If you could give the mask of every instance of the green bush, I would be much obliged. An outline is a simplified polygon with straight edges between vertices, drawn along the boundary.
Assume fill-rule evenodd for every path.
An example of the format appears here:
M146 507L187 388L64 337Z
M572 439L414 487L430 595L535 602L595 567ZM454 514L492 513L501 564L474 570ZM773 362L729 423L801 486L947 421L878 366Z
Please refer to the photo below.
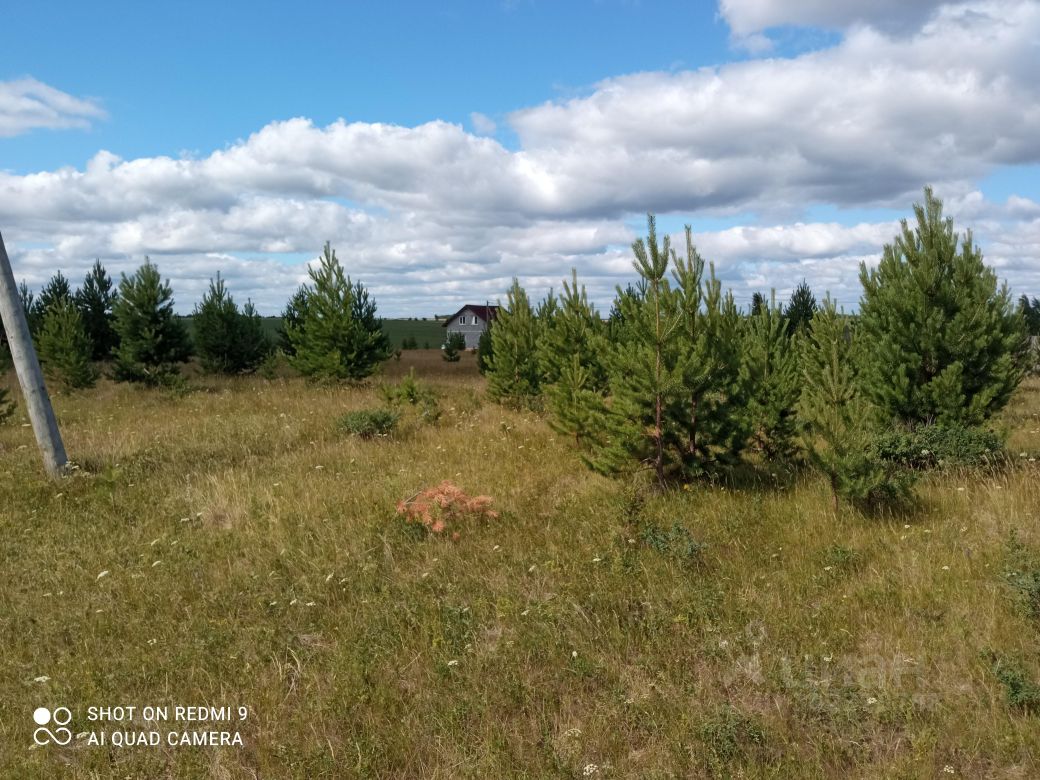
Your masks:
M1040 714L1040 686L1031 677L1018 661L994 656L991 660L993 673L1002 684L1006 693L1008 705L1013 709L1035 714Z
M900 464L913 469L926 469L948 466L979 466L991 463L1001 458L1005 452L1001 437L993 431L954 424L945 425L935 424L910 429L902 428L885 431L875 436L871 444L871 453L883 461Z
M6 422L13 414L16 405L14 401L9 399L9 393L7 389L0 387L0 424Z
M340 426L351 434L364 439L369 439L378 436L385 436L392 432L399 418L396 412L386 409L366 409L351 412L343 416L340 421Z
M421 422L435 422L441 415L436 393L424 382L416 378L413 367L406 376L396 385L384 385L381 390L385 400L391 410L399 415L402 409L415 409Z

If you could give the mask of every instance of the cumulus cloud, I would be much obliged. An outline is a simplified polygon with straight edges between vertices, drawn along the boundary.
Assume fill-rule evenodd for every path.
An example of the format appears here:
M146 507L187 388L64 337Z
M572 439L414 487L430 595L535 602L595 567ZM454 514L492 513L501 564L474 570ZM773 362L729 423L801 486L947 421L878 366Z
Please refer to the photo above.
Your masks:
M750 36L768 29L783 26L808 26L838 29L844 29L859 24L866 24L885 31L900 32L917 29L943 4L943 0L843 0L839 3L832 0L720 0L719 12L737 37Z
M106 113L96 101L75 97L32 78L22 78L17 80L0 81L0 137L10 137L40 128L55 129L88 127L92 121L106 118Z
M486 135L497 128L479 113L470 117L475 132L438 120L413 127L341 121L320 128L304 117L277 122L206 156L123 159L101 150L85 166L19 175L0 172L0 215L18 272L37 285L59 267L78 277L97 255L122 271L149 253L172 279L186 311L219 267L240 299L249 296L266 312L278 312L326 238L336 245L350 272L370 285L385 313L418 315L456 308L461 299L496 299L516 274L539 295L577 267L597 302L608 304L614 285L632 279L629 244L635 238L631 217L649 211L681 217L751 214L746 226L699 234L697 242L741 298L773 286L783 296L803 277L851 306L856 298L858 262L873 259L897 228L891 221L850 225L805 220L812 205L896 207L905 214L925 183L934 184L959 219L967 219L1013 285L1036 287L1037 275L1026 267L1037 246L1038 204L1021 196L996 205L976 191L977 180L997 167L1040 161L1040 82L1036 80L1040 5L1016 0L984 0L931 9L926 22L908 35L855 23L836 46L794 57L753 60L687 72L634 74L606 80L581 97L519 109L506 118L520 141L513 149ZM723 3L723 13L764 13L775 4ZM788 24L813 4L785 3Z

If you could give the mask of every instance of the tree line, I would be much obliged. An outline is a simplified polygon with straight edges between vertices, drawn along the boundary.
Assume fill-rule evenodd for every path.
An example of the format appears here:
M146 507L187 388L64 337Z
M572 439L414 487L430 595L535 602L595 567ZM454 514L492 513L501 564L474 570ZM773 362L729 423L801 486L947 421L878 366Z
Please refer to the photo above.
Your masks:
M903 221L900 235L885 247L877 268L860 267L862 292L857 316L845 315L828 295L818 307L808 284L801 284L786 309L758 294L747 315L695 248L689 226L680 252L658 236L654 217L649 215L647 236L632 244L637 283L617 290L608 318L599 316L574 273L558 297L552 292L535 306L516 279L490 332L483 360L492 397L511 404L546 407L555 428L573 439L589 466L608 474L647 468L660 485L697 478L747 460L788 463L806 458L828 475L834 498L875 505L908 496L911 478L897 459L886 458L876 444L885 434L937 426L949 436L970 438L1007 403L1024 374L1028 320L1036 301L1016 307L973 241L970 231L960 238L929 188L923 204L915 205L915 225Z
M77 290L59 270L36 296L23 281L20 290L23 306L38 355L49 381L70 389L90 388L100 375L99 365L110 364L112 379L156 386L178 382L181 364L196 356L203 371L230 375L254 372L280 347L293 367L304 375L321 379L359 380L371 374L392 352L374 304L363 284L351 281L328 243L318 264L310 270L310 282L299 287L287 306L277 339L270 338L251 300L239 307L219 272L190 316L191 331L185 319L175 314L172 288L149 258L132 274L123 274L117 286L98 259ZM7 362L6 337L0 328L0 369ZM0 393L0 411L10 415L10 401Z

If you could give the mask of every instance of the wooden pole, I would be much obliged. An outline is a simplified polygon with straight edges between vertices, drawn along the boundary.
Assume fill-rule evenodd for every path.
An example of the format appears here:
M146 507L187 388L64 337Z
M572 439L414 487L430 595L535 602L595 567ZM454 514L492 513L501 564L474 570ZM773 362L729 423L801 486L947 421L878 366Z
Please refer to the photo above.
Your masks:
M65 472L67 457L34 347L23 307L3 240L0 233L0 317L6 333L12 358L25 401L27 410L48 474L53 477L61 477Z

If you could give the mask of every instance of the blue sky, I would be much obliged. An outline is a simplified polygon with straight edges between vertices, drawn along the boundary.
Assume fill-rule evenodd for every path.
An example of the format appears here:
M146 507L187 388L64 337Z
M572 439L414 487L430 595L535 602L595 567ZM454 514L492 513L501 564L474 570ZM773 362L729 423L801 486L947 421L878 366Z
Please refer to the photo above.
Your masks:
M351 273L369 284L386 315L423 315L500 295L514 274L539 295L576 267L604 309L614 285L630 278L628 243L643 230L645 212L656 211L662 228L678 234L686 222L739 300L774 286L782 298L802 277L854 308L858 263L876 256L925 184L933 184L960 225L971 226L999 273L1018 290L1040 296L1040 90L1040 15L1034 0L898 1L722 0L719 4L628 0L414 3L374 3L32 3L5 8L5 46L0 71L0 226L19 275L36 287L59 268L77 279L97 256L117 275L151 256L173 281L179 308L188 311L218 268L239 298L251 297L268 314L278 311L326 239L333 241Z

